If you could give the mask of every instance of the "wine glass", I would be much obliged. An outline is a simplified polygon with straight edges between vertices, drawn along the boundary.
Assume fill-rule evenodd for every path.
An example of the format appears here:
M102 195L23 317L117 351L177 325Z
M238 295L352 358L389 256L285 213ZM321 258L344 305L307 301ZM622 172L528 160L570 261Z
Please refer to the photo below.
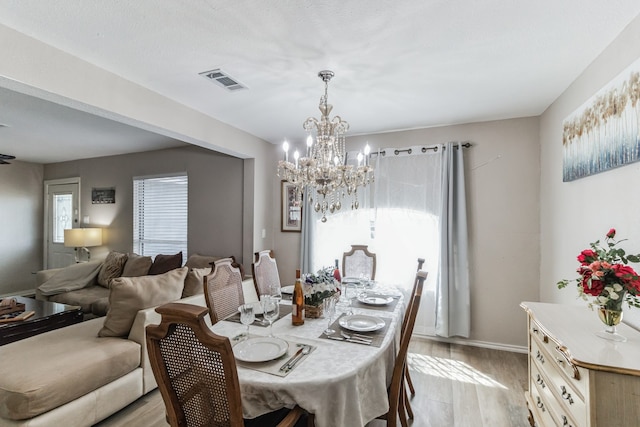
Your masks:
M241 314L240 319L242 324L246 326L246 337L248 340L249 334L249 326L253 323L255 319L254 306L251 304L244 304L240 306L240 312Z
M269 323L270 328L269 335L270 337L274 337L272 327L273 322L278 319L279 315L279 305L277 300L270 295L265 295L262 300L263 312L263 316Z
M276 299L278 304L279 304L282 299L281 287L279 283L275 283L270 285L270 293L272 297L272 298Z
M351 283L353 284L348 284L345 288L345 296L347 299L348 304L347 309L347 313L345 314L352 315L354 314L352 307L352 299L356 297L357 295L357 288L355 283Z
M333 317L335 313L335 306L336 300L332 297L323 299L323 311L325 316L328 320L327 328L324 330L324 334L328 336L336 332L331 327Z

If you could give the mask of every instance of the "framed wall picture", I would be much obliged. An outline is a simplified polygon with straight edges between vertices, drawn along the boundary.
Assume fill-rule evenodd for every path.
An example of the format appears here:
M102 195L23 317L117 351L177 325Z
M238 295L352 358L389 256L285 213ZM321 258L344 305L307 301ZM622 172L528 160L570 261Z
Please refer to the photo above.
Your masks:
M294 185L285 181L281 181L281 231L286 232L301 232L302 214L302 201L298 196Z
M92 188L91 196L92 198L92 204L115 204L115 187L109 188Z

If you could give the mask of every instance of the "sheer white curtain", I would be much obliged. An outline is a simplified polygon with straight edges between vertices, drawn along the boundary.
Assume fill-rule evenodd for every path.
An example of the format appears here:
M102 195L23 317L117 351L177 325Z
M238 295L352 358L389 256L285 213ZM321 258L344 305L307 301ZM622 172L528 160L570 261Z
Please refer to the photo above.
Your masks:
M394 149L385 149L386 155L374 157L375 183L366 193L359 196L361 208L353 211L347 202L341 212L329 216L327 223L321 223L317 220L310 222L315 229L313 263L315 269L331 264L334 259L342 260L342 253L348 250L351 244L366 244L372 252L376 253L378 258L376 279L382 283L395 284L408 292L413 285L418 258L426 258L424 267L429 273L420 313L416 323L416 333L433 334L435 329L435 284L438 276L439 256L439 222L441 178L441 160L442 150L421 152L420 147L411 147L413 155L404 152L394 155Z

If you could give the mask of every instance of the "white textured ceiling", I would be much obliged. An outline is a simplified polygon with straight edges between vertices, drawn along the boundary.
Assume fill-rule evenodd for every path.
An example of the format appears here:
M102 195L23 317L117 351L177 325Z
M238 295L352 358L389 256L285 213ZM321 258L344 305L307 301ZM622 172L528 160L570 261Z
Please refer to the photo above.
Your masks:
M537 115L541 114L622 30L640 11L639 0L542 0L531 2L508 0L253 0L55 0L3 0L0 4L0 23L44 42L270 142L279 144L284 138L303 141L302 123L307 116L318 116L317 105L324 88L316 72L328 68L337 73L329 88L329 98L336 113L351 123L351 135ZM202 78L198 73L220 67L250 89L231 93ZM2 110L8 105L2 102L0 123L6 122ZM4 150L2 133L0 133L0 150ZM167 144L166 138L158 137L161 144ZM56 151L64 151L64 143Z

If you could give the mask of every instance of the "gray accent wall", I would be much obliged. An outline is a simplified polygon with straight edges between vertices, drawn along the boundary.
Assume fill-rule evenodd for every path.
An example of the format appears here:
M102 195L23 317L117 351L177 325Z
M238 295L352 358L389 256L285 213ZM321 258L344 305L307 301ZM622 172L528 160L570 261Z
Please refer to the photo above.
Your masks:
M194 254L227 256L234 255L238 260L243 261L243 197L244 161L240 159L195 146L50 164L44 165L44 180L81 177L80 218L89 216L89 223L82 226L104 227L104 246L92 249L92 258L103 257L111 250L126 252L132 251L133 221L133 177L156 176L186 172L189 180L188 252ZM116 204L91 204L91 188L111 188L116 189Z
M44 203L43 194L43 166L39 164L16 161L12 161L7 165L0 165L0 223L1 227L0 236L0 296L19 294L32 291L35 284L35 278L33 273L41 269L43 254L43 207Z

